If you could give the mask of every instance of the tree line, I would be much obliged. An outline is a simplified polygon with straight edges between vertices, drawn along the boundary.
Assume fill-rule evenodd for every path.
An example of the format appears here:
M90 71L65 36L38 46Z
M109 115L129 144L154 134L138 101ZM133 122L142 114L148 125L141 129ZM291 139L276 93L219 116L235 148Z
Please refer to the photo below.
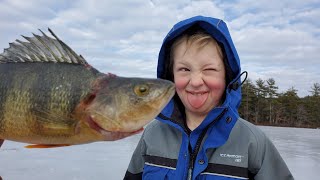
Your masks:
M258 79L253 83L249 78L242 84L242 101L239 110L240 116L249 121L255 124L259 125L282 126L295 127L320 128L320 83L314 83L310 90L311 95L301 98L297 94L298 90L292 87L285 92L279 93L274 78L270 78L266 80Z

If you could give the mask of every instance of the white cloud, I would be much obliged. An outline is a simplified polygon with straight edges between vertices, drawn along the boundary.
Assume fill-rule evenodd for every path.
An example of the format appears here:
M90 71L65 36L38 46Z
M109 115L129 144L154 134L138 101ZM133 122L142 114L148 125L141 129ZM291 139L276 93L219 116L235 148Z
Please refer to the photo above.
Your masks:
M312 83L319 82L320 76L319 67L320 49L320 5L318 0L286 0L282 1L268 0L257 1L253 0L235 1L177 0L179 1L163 0L104 1L92 0L70 1L46 1L34 0L30 1L16 0L6 0L0 2L0 48L7 48L9 43L20 37L21 34L29 36L39 28L45 31L49 27L63 40L78 53L83 55L90 63L103 72L111 72L124 76L155 77L158 51L166 34L175 23L183 19L196 15L211 16L224 19L227 23L241 59L243 70L248 70L250 78L255 79L259 78L266 79L273 77L281 90L285 90L293 86L297 88L300 95L307 95Z

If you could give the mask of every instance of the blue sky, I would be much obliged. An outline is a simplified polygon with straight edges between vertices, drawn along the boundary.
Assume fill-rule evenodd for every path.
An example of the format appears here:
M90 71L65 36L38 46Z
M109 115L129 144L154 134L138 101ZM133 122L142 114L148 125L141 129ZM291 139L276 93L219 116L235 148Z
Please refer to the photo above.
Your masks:
M183 0L110 0L106 1L90 0L67 1L61 0L52 1L46 0L0 0L0 49L8 48L8 43L23 38L19 35L30 36L34 33L39 34L38 28L44 31L49 27L64 41L79 54L83 55L90 64L103 72L111 72L120 76L156 77L157 56L163 39L167 33L176 22L195 15L209 16L224 19L228 26L241 59L242 69L249 72L249 78L254 81L259 78L263 79L274 78L279 88L279 92L283 92L292 87L298 90L300 96L309 95L312 85L320 82L320 0L265 0L233 0L229 1Z

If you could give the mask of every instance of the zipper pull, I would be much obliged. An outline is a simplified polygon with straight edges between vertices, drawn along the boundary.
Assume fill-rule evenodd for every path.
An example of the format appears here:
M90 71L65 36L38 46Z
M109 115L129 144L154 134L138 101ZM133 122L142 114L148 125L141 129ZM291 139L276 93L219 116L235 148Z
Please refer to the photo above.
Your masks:
M193 169L191 168L189 168L188 171L188 176L187 180L192 180L192 173Z

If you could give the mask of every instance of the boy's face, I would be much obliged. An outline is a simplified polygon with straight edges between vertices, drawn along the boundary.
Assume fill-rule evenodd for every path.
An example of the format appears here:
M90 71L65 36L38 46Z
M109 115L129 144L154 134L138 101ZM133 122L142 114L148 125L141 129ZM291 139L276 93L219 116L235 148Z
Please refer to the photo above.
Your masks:
M219 55L217 48L215 43L210 42L203 47L199 49L199 44L193 42L189 48L186 43L187 42L183 42L177 46L173 53L174 64L173 65L174 83L175 81L176 89L177 93L185 107L185 110L190 113L194 113L204 115L208 113L211 109L219 105L224 93L226 84L225 83L225 69L223 61Z

